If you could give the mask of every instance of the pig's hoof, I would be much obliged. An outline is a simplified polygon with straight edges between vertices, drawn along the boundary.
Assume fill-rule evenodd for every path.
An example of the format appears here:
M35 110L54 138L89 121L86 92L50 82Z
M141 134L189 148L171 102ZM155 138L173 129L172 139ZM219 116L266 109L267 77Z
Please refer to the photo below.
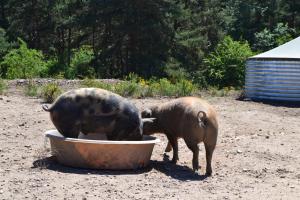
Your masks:
M170 161L170 156L165 153L163 155L163 160L166 161Z
M172 148L168 148L168 146L165 150L165 152L171 152L172 150Z
M200 174L200 170L194 170L194 174L198 176L202 175Z
M212 174L212 172L211 171L207 171L205 175L207 176L211 176Z

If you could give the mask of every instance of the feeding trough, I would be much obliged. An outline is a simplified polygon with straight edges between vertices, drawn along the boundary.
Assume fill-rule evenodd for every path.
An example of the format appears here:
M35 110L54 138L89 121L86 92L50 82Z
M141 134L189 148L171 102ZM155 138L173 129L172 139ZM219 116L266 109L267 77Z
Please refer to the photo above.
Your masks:
M64 165L75 167L94 169L112 169L116 170L127 169L135 169L147 166L149 162L155 143L160 141L154 137L150 136L143 136L143 141L113 141L103 140L87 139L67 138L63 136L56 130L50 130L45 132L45 136L50 139L51 149L52 155L56 156L58 162Z

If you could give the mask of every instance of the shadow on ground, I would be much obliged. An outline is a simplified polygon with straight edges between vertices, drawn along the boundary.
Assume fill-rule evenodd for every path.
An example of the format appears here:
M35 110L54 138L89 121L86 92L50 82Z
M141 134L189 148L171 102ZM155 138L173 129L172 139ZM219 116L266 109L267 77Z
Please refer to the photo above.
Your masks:
M113 175L136 174L141 174L149 172L154 169L168 176L178 180L185 181L199 181L203 180L208 177L204 175L199 175L193 172L190 168L186 166L176 165L171 163L168 159L168 157L164 157L164 161L150 161L150 164L146 167L141 169L131 170L98 170L79 168L75 168L62 165L58 163L55 156L41 158L34 161L32 168L47 169L64 173L86 174L105 175Z
M176 165L170 162L169 157L168 155L164 154L164 156L163 161L151 161L151 165L153 169L155 169L160 172L164 173L164 174L173 178L176 179L183 181L197 181L205 179L209 177L205 175L200 175L196 173L190 168L186 166Z
M59 164L55 156L51 156L49 157L41 158L37 160L36 159L33 163L32 169L33 168L47 169L64 173L86 174L105 175L113 175L132 174L140 174L148 172L152 170L152 166L150 165L144 168L132 170L99 170L80 168L70 167Z
M239 101L251 102L251 101L253 102L260 103L272 106L279 107L296 108L300 108L300 102L292 101L284 101L274 100L258 99L251 99L242 97L239 97L235 99Z

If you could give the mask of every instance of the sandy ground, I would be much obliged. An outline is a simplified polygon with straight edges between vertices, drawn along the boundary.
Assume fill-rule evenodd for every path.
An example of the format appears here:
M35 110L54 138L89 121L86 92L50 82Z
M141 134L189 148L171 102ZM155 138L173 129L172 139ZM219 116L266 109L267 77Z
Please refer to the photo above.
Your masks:
M119 171L78 169L62 166L56 162L49 152L50 143L45 140L43 134L46 130L54 128L47 113L41 109L41 100L34 98L26 97L18 92L10 92L5 96L0 96L0 199L300 199L300 106L287 106L273 105L244 101L238 101L233 97L210 97L206 99L215 106L219 116L220 129L217 147L213 157L213 177L194 175L191 169L192 154L181 139L179 146L179 163L175 165L163 160L163 153L167 140L163 135L156 135L161 139L161 143L156 145L153 152L150 165L146 169ZM140 109L169 99L133 99ZM199 160L202 167L201 174L205 173L205 149L201 143Z

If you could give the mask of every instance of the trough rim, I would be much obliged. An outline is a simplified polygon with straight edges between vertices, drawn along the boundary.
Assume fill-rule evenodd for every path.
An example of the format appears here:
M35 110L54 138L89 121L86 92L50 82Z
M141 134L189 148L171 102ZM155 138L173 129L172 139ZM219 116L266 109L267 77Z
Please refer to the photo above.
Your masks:
M102 140L93 140L85 139L73 138L69 138L62 136L56 129L53 129L49 130L44 133L45 137L52 139L56 139L67 142L80 143L99 144L110 144L108 145L115 144L153 144L161 142L159 141L161 140L153 136L143 135L143 139L147 139L149 140L137 141L120 141Z

